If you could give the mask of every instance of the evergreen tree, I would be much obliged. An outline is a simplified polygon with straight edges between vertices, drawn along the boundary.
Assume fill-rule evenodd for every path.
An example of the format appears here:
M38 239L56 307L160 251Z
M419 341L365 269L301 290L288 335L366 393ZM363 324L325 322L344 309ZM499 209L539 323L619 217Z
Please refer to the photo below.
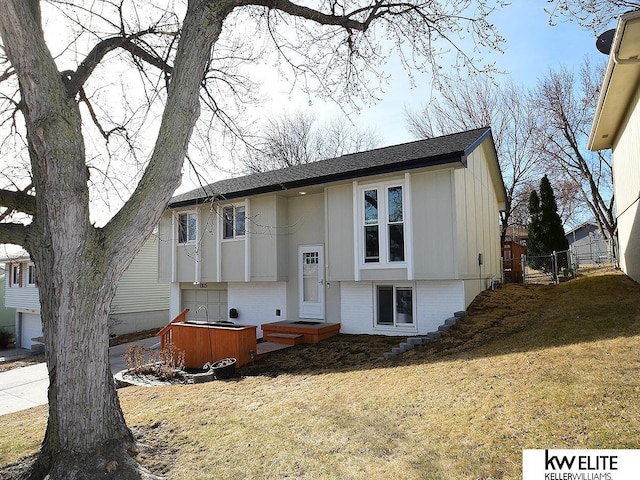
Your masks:
M529 197L529 208L530 220L528 237L527 250L529 257L550 255L554 252L564 251L568 249L568 242L565 236L561 220L557 210L557 205L552 187L546 175L540 180L540 197L534 189ZM547 270L551 270L551 261L529 260L531 268ZM561 267L566 267L566 255L558 259L562 261Z
M541 237L540 232L540 201L536 190L532 190L530 194L528 206L530 218L530 222L528 226L527 252L528 256L537 256L542 254L540 242Z
M540 206L541 244L545 253L550 254L555 251L558 252L568 250L569 246L560 217L557 211L557 205L552 187L546 175L541 179L540 186ZM559 267L564 268L568 266L566 254L557 258L560 264Z

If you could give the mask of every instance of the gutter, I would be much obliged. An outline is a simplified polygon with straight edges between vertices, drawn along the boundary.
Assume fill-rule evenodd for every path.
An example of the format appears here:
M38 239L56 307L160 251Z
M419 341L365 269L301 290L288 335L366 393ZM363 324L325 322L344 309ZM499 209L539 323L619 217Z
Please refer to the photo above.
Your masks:
M631 65L640 64L640 58L630 58L624 59L619 57L619 53L627 24L630 21L640 18L640 9L623 15L619 19L618 25L612 42L611 51L605 72L595 113L587 143L587 148L594 152L595 134L601 119L605 102L608 94L612 76L616 65Z

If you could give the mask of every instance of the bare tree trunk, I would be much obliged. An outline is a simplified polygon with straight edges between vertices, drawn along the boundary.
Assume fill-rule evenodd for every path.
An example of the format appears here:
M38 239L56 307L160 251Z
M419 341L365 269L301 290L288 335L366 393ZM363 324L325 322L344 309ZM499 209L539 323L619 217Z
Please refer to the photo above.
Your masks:
M50 275L44 275L39 283L41 294L41 310L50 382L48 395L49 403L49 419L46 434L38 460L29 478L96 478L153 478L141 469L131 454L135 446L133 437L125 423L116 392L108 357L108 330L107 325L109 305L115 289L115 282L105 281L102 253L98 244L78 246L77 254L68 255L71 249L50 248L37 248L34 257L39 268L49 269Z
M135 441L125 422L116 392L108 356L108 323L109 309L119 278L156 225L173 191L180 184L180 171L191 132L199 113L199 90L212 47L231 8L210 8L205 1L190 2L157 144L147 170L131 198L105 228L97 229L90 223L88 181L80 113L75 96L54 63L41 35L37 0L14 0L5 4L0 19L0 32L19 79L36 195L33 222L27 227L25 244L37 267L43 329L50 382L48 425L39 457L25 479L124 479L157 478L141 467L133 457Z

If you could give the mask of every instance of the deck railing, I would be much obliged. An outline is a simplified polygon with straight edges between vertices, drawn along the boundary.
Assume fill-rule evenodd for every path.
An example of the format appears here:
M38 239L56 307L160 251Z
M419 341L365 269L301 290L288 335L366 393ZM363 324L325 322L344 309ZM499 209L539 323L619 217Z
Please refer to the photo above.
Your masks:
M173 343L172 330L172 324L179 322L186 322L186 316L190 309L185 309L179 314L155 335L160 337L160 349L163 350L165 346Z

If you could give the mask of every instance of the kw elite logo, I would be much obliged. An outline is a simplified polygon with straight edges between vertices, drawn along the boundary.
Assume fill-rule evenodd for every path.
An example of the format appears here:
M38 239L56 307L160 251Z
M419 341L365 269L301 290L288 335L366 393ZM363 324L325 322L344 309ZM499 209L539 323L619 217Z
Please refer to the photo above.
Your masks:
M638 479L640 470L640 450L523 450L523 480L623 480Z

